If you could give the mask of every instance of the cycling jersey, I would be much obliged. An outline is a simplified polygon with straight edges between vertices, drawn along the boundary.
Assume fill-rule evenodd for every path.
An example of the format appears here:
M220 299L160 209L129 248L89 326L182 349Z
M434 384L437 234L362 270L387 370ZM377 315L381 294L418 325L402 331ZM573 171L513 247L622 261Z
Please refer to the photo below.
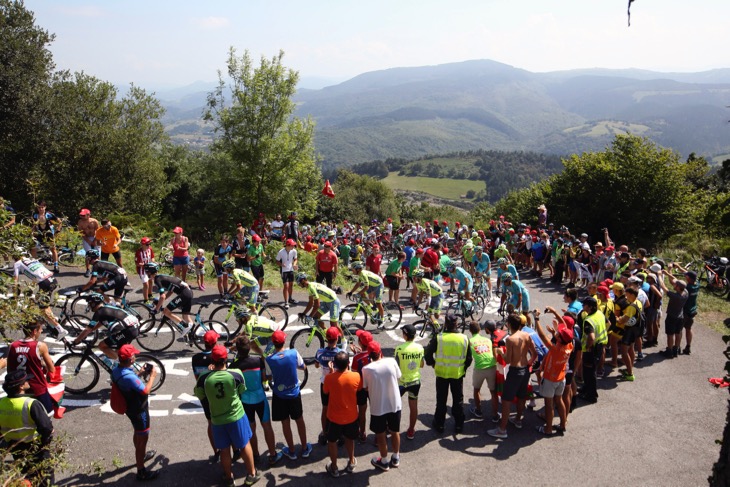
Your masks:
M120 308L109 305L103 305L95 312L87 326L90 328L94 328L97 324L101 324L110 330L117 324L121 324L125 327L138 327L139 323L135 316Z
M43 214L33 213L32 218L35 223L35 229L34 229L36 233L50 233L52 236L55 232L55 228L53 224L55 222L60 222L59 218L54 214L50 212L46 212Z
M497 259L501 258L505 258L509 255L509 251L505 248L499 247L494 251L494 258Z
M473 262L475 265L476 272L483 273L489 275L491 272L491 262L489 256L486 252L481 252L481 260L478 253L474 255Z
M36 283L43 281L53 276L53 273L37 260L33 259L25 258L15 262L14 267L14 276L17 278L21 272L29 279Z
M329 363L335 360L336 355L343 350L336 346L331 348L326 346L326 347L321 348L316 352L315 357L316 361L319 363L322 374L321 379L321 383L324 383L324 379L330 372Z
M236 284L241 286L250 288L258 286L258 282L254 276L248 272L241 269L233 269L229 274L229 278Z
M316 300L327 303L333 302L338 299L336 293L325 285L325 284L313 282L310 282L307 287L308 295Z
M245 326L245 333L250 337L270 338L273 333L278 329L278 325L274 322L265 317L256 315L251 315Z
M240 370L243 374L245 383L245 391L240 394L241 401L245 404L257 404L267 400L262 381L262 370L265 370L264 358L256 355L251 355L243 359L237 359L231 364L231 368Z
M159 294L163 294L167 292L172 292L178 295L190 290L190 288L187 282L183 281L179 278L168 275L156 275L154 281L155 285L158 289Z
M497 282L500 283L502 282L501 278L503 274L507 271L512 275L513 281L515 280L519 280L519 276L515 266L511 264L507 264L507 270L503 270L500 266L497 270Z
M416 283L416 287L418 291L427 294L432 297L440 296L443 292L441 286L437 283L429 279L422 278L420 283Z
M465 270L461 267L456 267L455 271L448 274L453 279L458 279L461 283L473 281L472 276Z
M99 277L111 280L117 277L122 277L127 278L127 274L125 269L111 262L101 260L97 260L93 265L91 271L93 277L97 278Z
M371 272L363 269L360 273L358 280L363 284L369 287L377 287L383 285L383 281L378 275Z

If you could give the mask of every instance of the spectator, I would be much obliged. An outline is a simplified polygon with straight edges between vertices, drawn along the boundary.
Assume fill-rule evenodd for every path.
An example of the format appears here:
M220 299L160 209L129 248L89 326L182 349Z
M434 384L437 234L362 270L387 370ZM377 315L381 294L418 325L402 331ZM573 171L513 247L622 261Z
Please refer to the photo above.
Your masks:
M113 226L110 220L106 219L101 219L101 227L95 232L95 240L96 246L100 246L101 250L101 260L108 260L109 255L113 255L115 259L117 266L122 267L122 257L120 249L121 236L117 228Z
M77 224L77 229L81 235L83 248L85 252L93 248L98 250L95 235L100 226L99 220L91 217L91 213L89 209L84 208L81 209L79 214L80 218ZM89 263L86 261L86 270L85 277L90 277L90 270Z
M209 330L204 334L203 339L205 350L192 356L192 366L194 377L197 382L200 378L210 372L212 362L211 357L211 352L220 337L218 333L213 330ZM203 411L207 421L207 434L211 448L213 449L213 455L209 456L209 461L214 464L219 462L220 456L220 450L216 448L213 437L211 419L210 407L207 398L203 396L200 400Z
M296 220L297 214L296 212L291 212L289 216L289 220L284 226L284 237L287 239L291 239L295 241L300 249L301 247L299 231L299 222Z
M590 403L595 403L598 398L596 379L596 370L599 364L603 349L607 342L607 338L606 321L604 313L599 310L597 300L591 297L587 297L583 302L583 311L581 315L583 319L583 327L581 335L582 339L582 368L584 385L580 397L584 400Z
M258 216L253 222L251 228L254 234L259 236L264 239L267 222L264 213L259 212Z
M641 304L638 300L638 291L630 287L625 289L625 299L616 302L617 324L623 325L624 331L620 344L622 359L626 369L619 369L622 375L621 380L634 381L633 366L635 357L634 346L636 339L640 337L640 316L642 312Z
M421 373L420 369L424 367L425 362L424 357L424 347L414 341L417 330L413 324L407 324L401 327L404 342L396 347L395 352L395 358L401 370L401 376L398 381L400 394L401 396L407 392L408 394L409 416L409 425L406 434L407 439L413 440L415 436L415 426L418 414L418 399L421 383Z
M196 250L196 255L194 259L194 266L196 274L198 288L201 290L205 290L205 284L204 280L205 276L205 261L206 263L205 250L200 248Z
M367 345L374 340L372 334L364 330L357 330L356 335L358 338L359 346L354 348L356 352L352 359L352 370L362 376L362 369L371 362L370 361ZM360 389L357 395L358 417L359 430L358 439L360 443L365 443L367 436L365 432L368 395L367 389Z
M132 366L136 360L136 356L141 352L131 345L125 344L119 348L118 353L119 364L112 372L111 379L117 385L126 403L126 415L130 420L134 429L133 442L135 449L135 455L137 470L136 479L142 481L151 480L157 477L161 471L152 471L145 468L145 462L151 460L156 454L155 450L146 451L150 429L150 420L148 396L157 376L157 370L153 367L145 365L138 374Z
M291 239L287 239L283 248L277 253L276 260L280 269L283 286L283 307L288 310L290 304L297 304L293 297L293 291L294 273L298 268L298 256L296 248L296 242Z
M214 250L213 261L217 279L217 285L219 293L219 297L222 299L225 295L228 288L228 274L222 265L224 261L226 261L229 255L233 250L232 246L229 243L229 239L227 235L222 235L219 243Z
M362 369L363 387L368 390L371 414L370 423L370 428L375 434L380 456L371 459L371 464L384 471L388 471L390 467L397 468L400 464L400 423L402 406L398 383L401 376L400 369L394 358L382 358L381 348L378 342L373 341L368 344L370 363ZM390 462L387 461L388 448L386 434L386 430L390 432L391 438L392 454Z
M388 301L396 304L402 310L405 308L399 304L399 289L402 278L402 264L404 263L406 256L405 252L402 251L398 253L397 259L390 262L386 269L385 283L388 288Z
M286 333L279 329L272 334L271 339L274 346L274 353L266 358L266 371L267 379L272 381L272 421L282 422L282 428L286 444L281 451L288 459L297 460L297 455L294 445L290 421L295 420L301 444L301 458L308 458L312 451L312 445L307 442L306 427L303 416L303 410L297 370L305 370L306 366L301 356L295 348L285 349Z
M569 312L573 313L577 315L583 311L583 304L578 299L578 291L574 288L566 289L565 293L562 301L568 305L564 312Z
M153 291L152 286L152 282L144 270L144 265L151 262L155 262L155 257L154 252L151 246L151 239L147 237L142 237L139 248L135 252L135 261L136 269L142 283L142 293L144 303L149 302ZM90 270L87 273L89 277L91 274ZM89 261L87 258L86 262L89 266Z
M684 310L683 326L685 330L687 344L683 350L683 354L687 355L691 355L692 331L692 326L697 313L697 299L699 294L700 286L697 281L697 274L693 271L684 271L684 274L687 279L687 284L688 298L685 303ZM677 344L677 348L681 346L681 333Z
M37 205L36 210L32 215L33 226L32 227L32 235L38 245L31 248L31 254L33 258L37 258L37 254L38 246L44 243L47 242L53 258L53 273L59 273L58 262L58 254L55 241L55 235L61 230L61 221L54 213L47 211L46 202L41 200Z
M258 280L259 288L263 289L264 273L264 259L266 255L262 242L262 238L258 235L253 235L252 239L252 243L249 247L247 253L247 257L251 266L252 275Z
M170 242L170 246L173 250L173 261L174 275L184 281L186 280L188 265L190 260L189 253L190 243L187 237L183 235L183 228L178 226L173 229L174 236Z
M350 257L351 247L348 243L348 238L342 238L341 243L338 248L339 255L339 259L341 260L343 266L346 268L349 266L350 261Z
M283 237L284 233L284 227L285 223L282 219L281 214L277 213L275 219L271 222L272 234L272 239L274 240L281 241L285 239Z
M686 289L687 285L685 281L677 279L669 272L666 276L674 290L669 290L666 285L663 278L665 274L661 273L662 278L659 278L659 284L668 297L668 305L666 310L665 329L667 336L667 349L659 353L668 358L676 358L680 353L681 334L684 323L684 307L689 297L689 294Z
M472 357L468 338L457 330L457 316L448 314L445 319L444 331L432 337L424 352L425 362L434 368L436 379L436 409L434 414L433 425L434 429L440 433L444 431L444 427L448 395L450 390L452 397L452 415L455 421L455 433L461 433L465 419L463 408L463 380L466 370L471 365Z
M486 380L491 397L491 406L492 421L497 422L499 418L498 411L499 399L496 392L496 359L494 355L492 338L480 334L481 327L477 321L471 321L469 325L469 329L472 336L469 340L469 344L472 357L474 361L474 367L472 375L474 405L470 410L471 414L478 418L483 418L483 413L481 405L481 387Z
M381 265L383 257L378 244L372 245L372 250L370 254L367 258L365 264L366 268L371 272L376 275L381 276Z
M323 384L323 394L329 397L329 406L327 410L328 429L327 433L328 451L331 463L325 468L332 477L339 477L339 470L337 466L338 452L337 442L343 435L348 458L346 472L351 473L357 464L354 454L354 441L358 434L358 420L357 397L358 393L362 388L362 379L358 373L349 371L349 360L347 352L339 351L329 365L330 371Z
M328 288L332 288L332 284L337 275L338 267L338 260L337 256L333 250L333 245L331 241L326 241L323 246L323 249L318 252L315 259L316 263L316 282L321 283L325 283Z
M337 354L342 351L337 345L340 335L338 327L331 327L326 331L327 345L316 352L315 357L315 368L321 368L322 372L320 387L320 394L322 407L321 420L322 431L319 435L319 443L323 445L327 443L327 417L328 401L329 397L325 394L323 389L324 385L324 380L331 370L329 365L334 359Z
M249 239L246 236L246 231L244 227L239 224L236 230L236 235L231 244L231 255L234 259L236 268L245 270L250 272L250 264L247 258L247 254L250 243Z

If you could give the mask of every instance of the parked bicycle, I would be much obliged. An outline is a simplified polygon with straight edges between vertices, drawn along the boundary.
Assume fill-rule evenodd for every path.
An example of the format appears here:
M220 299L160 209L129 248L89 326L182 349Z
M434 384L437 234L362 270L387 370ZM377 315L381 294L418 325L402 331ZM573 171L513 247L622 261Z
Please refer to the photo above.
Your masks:
M162 320L147 320L140 323L139 332L136 341L145 350L153 352L160 352L169 348L175 340L176 334L182 332L182 326L173 322L169 317L163 315ZM204 336L207 331L212 330L219 334L218 342L222 344L231 340L231 335L228 328L224 323L213 320L202 320L200 312L212 303L200 303L194 319L194 327L182 337L191 347L195 345L201 352L205 350Z

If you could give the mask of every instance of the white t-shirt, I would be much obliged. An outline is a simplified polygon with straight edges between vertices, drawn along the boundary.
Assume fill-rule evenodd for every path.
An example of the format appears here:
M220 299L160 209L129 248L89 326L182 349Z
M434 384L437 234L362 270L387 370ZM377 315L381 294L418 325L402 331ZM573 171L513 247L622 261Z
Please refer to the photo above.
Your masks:
M362 369L363 388L368 390L371 416L379 416L396 412L402 410L402 404L398 381L401 376L401 370L394 358L381 358L380 360L370 363Z
M275 220L271 222L272 229L272 233L279 236L283 235L283 228L285 224L285 222L280 220Z
M286 248L282 248L277 255L276 260L282 263L282 267L281 268L282 272L292 272L294 262L297 258L297 249L292 249L291 251L287 251Z

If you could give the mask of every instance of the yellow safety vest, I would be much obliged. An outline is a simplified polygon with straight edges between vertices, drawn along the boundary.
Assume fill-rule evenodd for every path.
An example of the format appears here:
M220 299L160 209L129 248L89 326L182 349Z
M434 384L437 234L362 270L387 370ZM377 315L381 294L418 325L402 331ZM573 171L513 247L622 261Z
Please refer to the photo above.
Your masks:
M13 398L6 397L0 400L0 434L8 443L13 444L20 442L25 443L31 443L38 435L36 425L30 415L30 409L35 398L22 396Z
M442 333L438 335L434 369L436 377L451 379L457 379L463 377L465 373L465 362L469 344L468 338L462 333Z
M604 313L599 310L594 313L584 318L584 320L592 325L595 337L594 342L596 344L602 344L604 345L608 343L606 323L606 319ZM587 351L587 334L583 332L582 341L582 350Z

